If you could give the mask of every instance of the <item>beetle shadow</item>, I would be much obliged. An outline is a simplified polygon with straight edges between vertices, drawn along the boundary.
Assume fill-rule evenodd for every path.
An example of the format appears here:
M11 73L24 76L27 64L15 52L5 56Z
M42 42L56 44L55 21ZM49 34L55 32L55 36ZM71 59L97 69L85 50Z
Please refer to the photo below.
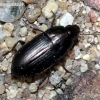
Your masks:
M31 77L26 77L22 76L24 77L15 76L11 76L12 80L14 80L18 82L22 82L23 83L24 82L31 83L35 82L38 83L39 86L43 84L42 83L44 84L46 80L46 84L49 79L49 75L50 77L51 71L55 70L54 69L53 66L51 67L50 68L35 76ZM48 78L48 79L47 80L47 78Z

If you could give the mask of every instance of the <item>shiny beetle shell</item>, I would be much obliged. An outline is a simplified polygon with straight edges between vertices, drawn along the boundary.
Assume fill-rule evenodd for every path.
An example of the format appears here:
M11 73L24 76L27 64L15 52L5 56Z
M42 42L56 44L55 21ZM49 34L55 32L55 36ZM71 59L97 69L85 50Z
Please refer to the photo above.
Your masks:
M59 26L53 27L42 33L37 36L23 46L19 50L15 55L13 59L12 64L11 70L12 76L23 77L32 77L37 75L51 67L65 55L69 52L68 51L72 49L75 44L75 42L78 38L78 35L80 31L78 26L76 25L69 25L65 27L61 26Z

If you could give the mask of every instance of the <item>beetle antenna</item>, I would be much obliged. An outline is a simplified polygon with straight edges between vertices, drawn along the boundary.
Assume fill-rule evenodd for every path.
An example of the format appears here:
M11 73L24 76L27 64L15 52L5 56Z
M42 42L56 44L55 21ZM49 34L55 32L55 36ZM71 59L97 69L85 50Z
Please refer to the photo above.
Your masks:
M88 35L94 35L95 36L100 35L99 33L95 33L89 34L85 34L81 33L83 34L79 34L79 36Z
M79 34L82 35L100 35L100 34L96 34L92 33L94 34Z
M80 12L79 10L78 15L77 13L73 21L72 25L74 25L78 16L80 16L84 8L83 6L81 7L80 8ZM99 35L100 35L100 34L95 32L95 34L94 33L90 34L82 34L84 33L80 34L79 35L79 36L83 35L96 35L94 36Z

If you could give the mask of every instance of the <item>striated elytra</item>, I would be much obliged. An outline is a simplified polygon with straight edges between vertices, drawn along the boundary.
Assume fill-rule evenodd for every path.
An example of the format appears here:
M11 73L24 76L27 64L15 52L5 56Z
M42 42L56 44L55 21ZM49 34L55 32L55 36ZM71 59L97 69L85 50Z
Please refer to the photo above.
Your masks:
M74 46L77 39L78 41L78 35L80 31L79 27L76 25L69 25L65 27L61 26L59 26L53 27L42 33L38 35L29 42L22 46L22 48L20 48L14 56L12 63L11 72L12 76L21 77L33 77L37 75L51 67L65 55L67 54L69 50L71 50Z

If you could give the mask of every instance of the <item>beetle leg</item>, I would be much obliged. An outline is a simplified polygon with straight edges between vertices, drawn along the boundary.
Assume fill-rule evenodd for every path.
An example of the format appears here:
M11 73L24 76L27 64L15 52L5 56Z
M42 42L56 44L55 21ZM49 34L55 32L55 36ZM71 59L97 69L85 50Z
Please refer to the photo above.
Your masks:
M65 68L65 61L63 60L61 64L61 65L66 72L67 73L73 74Z
M40 85L46 80L47 77L49 81L49 77L51 72L51 68L49 68L46 72L46 74L44 78L41 82Z
M74 46L78 44L79 42L78 38L74 40Z
M79 43L79 41L77 37L74 41L74 42L70 50L73 50L71 49L75 48L73 47Z
M40 29L39 29L37 25L33 24L35 27L33 27L28 24L23 20L26 26L28 26L33 29L32 30L35 34L37 30L38 31L39 31L43 33L45 31L43 31Z
M4 54L1 56L5 56L9 53L13 51L15 51L15 49L18 43L20 43L22 45L26 44L24 43L26 42L20 40L16 43L15 44L10 51L8 51Z
M38 87L37 91L43 87L44 85L42 84L46 84L43 82L47 82L48 85L49 82L45 80L49 80L49 77L51 72L51 68L50 68L45 72L45 76L38 85Z
M33 31L34 32L36 31L34 30L39 31L43 33L45 31L43 31L38 28L33 28L32 32Z
M73 74L72 73L68 71L65 67L66 57L67 55L64 56L64 57L60 59L61 63L57 62L59 63L56 65L61 65L66 72L67 73Z

